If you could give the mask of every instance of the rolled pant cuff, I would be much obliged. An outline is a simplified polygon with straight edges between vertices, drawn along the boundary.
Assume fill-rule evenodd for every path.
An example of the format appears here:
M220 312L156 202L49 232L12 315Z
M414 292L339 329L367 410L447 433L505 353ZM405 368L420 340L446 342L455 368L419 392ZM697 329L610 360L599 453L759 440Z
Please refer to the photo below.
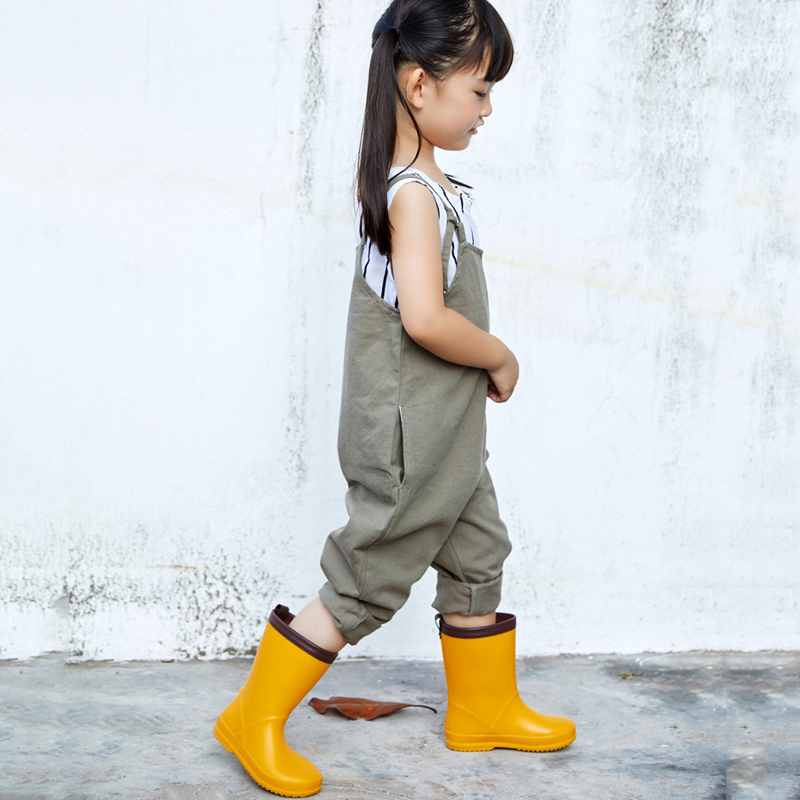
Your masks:
M502 587L502 573L491 581L484 583L469 583L456 580L440 573L438 577L436 597L432 605L440 614L458 614L466 616L479 616L489 614L495 611L500 604Z
M366 608L355 598L342 596L336 593L330 583L326 582L319 591L319 597L333 617L337 627L342 636L348 644L354 645L381 626L382 622L370 615Z

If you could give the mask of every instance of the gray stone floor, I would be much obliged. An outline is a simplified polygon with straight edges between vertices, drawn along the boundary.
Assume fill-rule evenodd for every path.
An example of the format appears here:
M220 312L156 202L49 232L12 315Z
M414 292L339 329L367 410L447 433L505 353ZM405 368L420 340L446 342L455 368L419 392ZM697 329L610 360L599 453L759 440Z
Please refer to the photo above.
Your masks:
M692 653L631 656L560 657L520 660L518 667L520 691L530 705L542 711L570 715L578 722L578 740L562 752L543 754L499 750L477 754L449 752L442 741L446 690L441 664L425 661L339 660L310 695L326 698L336 694L431 704L440 713L408 708L371 722L349 721L332 712L322 717L303 702L287 724L287 739L324 772L320 798L402 800L413 798L536 798L540 800L688 800L800 800L800 653ZM26 662L0 661L0 798L7 800L111 800L245 800L274 797L254 785L234 757L218 745L211 732L215 717L242 684L251 665L248 659L212 662L67 664L55 654Z

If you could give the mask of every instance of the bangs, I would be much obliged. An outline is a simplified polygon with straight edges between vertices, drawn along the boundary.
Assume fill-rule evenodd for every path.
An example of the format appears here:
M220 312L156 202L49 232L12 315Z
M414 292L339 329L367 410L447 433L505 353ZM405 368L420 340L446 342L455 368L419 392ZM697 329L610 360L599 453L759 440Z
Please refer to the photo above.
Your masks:
M492 6L486 2L486 13L472 18L475 28L474 35L470 44L456 66L455 70L485 67L484 81L491 83L501 81L508 73L512 65L514 57L514 48L511 36L504 22Z

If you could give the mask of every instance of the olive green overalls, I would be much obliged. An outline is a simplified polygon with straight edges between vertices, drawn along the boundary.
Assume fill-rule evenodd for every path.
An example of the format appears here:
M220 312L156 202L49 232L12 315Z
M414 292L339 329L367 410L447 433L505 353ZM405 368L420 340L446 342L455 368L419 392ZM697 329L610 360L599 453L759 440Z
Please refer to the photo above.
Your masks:
M338 444L340 463L349 487L346 496L349 523L328 535L320 561L327 580L319 593L347 643L354 644L389 620L407 599L412 586L431 565L439 572L434 608L442 614L484 615L496 610L501 594L502 566L511 549L506 528L499 516L496 497L487 468L485 409L488 377L486 371L445 361L415 343L403 329L399 312L374 293L360 272L364 239L359 243L347 325L343 391ZM487 332L489 328L488 299L480 249L467 242L462 224L448 207L448 223L442 251L445 304ZM451 287L447 285L448 262L454 231L458 231L458 267ZM389 186L410 176L402 173L389 181Z

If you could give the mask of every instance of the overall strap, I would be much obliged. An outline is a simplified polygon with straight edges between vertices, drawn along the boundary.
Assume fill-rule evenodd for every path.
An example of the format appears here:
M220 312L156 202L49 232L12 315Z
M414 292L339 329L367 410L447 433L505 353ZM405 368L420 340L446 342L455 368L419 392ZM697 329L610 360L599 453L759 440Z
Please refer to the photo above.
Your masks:
M463 224L456 214L450 202L442 200L447 217L447 224L441 252L443 284L444 292L449 290L448 272L450 256L454 233L457 231L460 243L466 241L466 236ZM387 190L403 181L413 180L425 184L431 191L438 205L441 199L434 191L433 184L423 175L415 171L402 171L388 181Z

